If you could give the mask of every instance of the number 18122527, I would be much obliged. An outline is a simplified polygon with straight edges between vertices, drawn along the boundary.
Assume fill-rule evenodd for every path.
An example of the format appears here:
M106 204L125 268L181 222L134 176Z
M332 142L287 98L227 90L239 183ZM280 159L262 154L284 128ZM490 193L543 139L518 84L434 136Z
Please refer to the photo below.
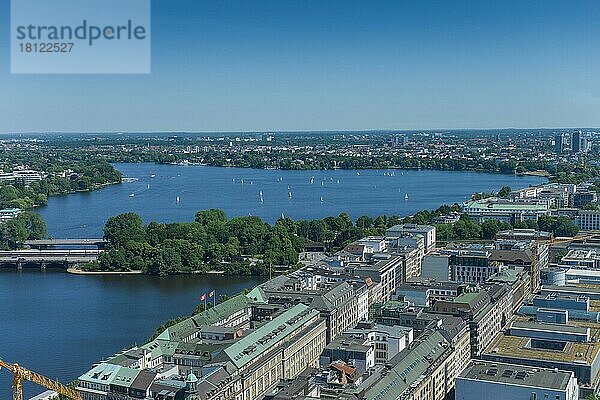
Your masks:
M73 47L74 43L69 43L63 42L61 43L57 42L53 43L49 42L44 42L40 43L20 43L19 46L21 53L70 53Z

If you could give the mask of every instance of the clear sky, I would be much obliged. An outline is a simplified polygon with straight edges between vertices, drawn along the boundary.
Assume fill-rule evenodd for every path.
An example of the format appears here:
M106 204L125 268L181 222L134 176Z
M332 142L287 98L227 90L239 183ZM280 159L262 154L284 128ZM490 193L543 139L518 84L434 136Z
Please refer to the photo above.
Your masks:
M11 75L9 57L9 0L0 0L0 132L53 131L178 131L412 129L600 126L600 1L567 0L380 1L326 0L153 0L152 4L152 73L148 75Z

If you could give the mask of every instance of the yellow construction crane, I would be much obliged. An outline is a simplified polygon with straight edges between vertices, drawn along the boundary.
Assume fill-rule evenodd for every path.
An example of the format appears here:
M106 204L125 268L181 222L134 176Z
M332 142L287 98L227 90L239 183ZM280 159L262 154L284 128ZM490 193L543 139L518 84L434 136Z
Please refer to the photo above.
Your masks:
M3 367L13 373L12 388L12 400L23 400L23 380L30 381L46 388L52 390L73 400L83 400L76 390L67 387L56 381L52 380L18 365L19 364L9 364L0 359L0 369Z

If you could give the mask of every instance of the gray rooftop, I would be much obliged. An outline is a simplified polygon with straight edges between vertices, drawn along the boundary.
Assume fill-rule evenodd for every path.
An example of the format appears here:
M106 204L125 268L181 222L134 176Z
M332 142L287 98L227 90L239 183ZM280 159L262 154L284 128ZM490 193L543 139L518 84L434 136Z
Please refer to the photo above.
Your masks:
M427 334L417 339L407 348L395 356L389 361L392 366L390 371L379 379L375 384L367 389L363 397L368 400L395 400L399 398L401 394L410 389L412 384L421 376L428 373L431 367L438 362L447 351L449 344L447 340L443 337L441 333L436 331Z
M568 383L573 373L569 372L550 369L537 368L509 364L490 362L476 361L472 363L460 374L459 379L465 379L491 382L523 386L561 390L566 389Z
M510 328L549 332L564 333L578 334L582 335L589 334L589 328L583 327L579 327L570 325L558 324L554 324L531 321L513 321Z

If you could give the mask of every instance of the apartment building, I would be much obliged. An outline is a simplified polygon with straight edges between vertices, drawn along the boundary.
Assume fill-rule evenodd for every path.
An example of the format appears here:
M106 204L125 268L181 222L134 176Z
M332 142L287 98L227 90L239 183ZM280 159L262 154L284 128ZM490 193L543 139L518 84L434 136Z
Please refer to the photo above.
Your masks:
M451 301L437 301L431 309L433 313L447 314L461 317L464 320L469 324L471 353L472 357L478 357L485 350L487 346L504 327L513 315L513 305L510 289L503 285L490 285L483 290L476 292L468 292L462 294Z

